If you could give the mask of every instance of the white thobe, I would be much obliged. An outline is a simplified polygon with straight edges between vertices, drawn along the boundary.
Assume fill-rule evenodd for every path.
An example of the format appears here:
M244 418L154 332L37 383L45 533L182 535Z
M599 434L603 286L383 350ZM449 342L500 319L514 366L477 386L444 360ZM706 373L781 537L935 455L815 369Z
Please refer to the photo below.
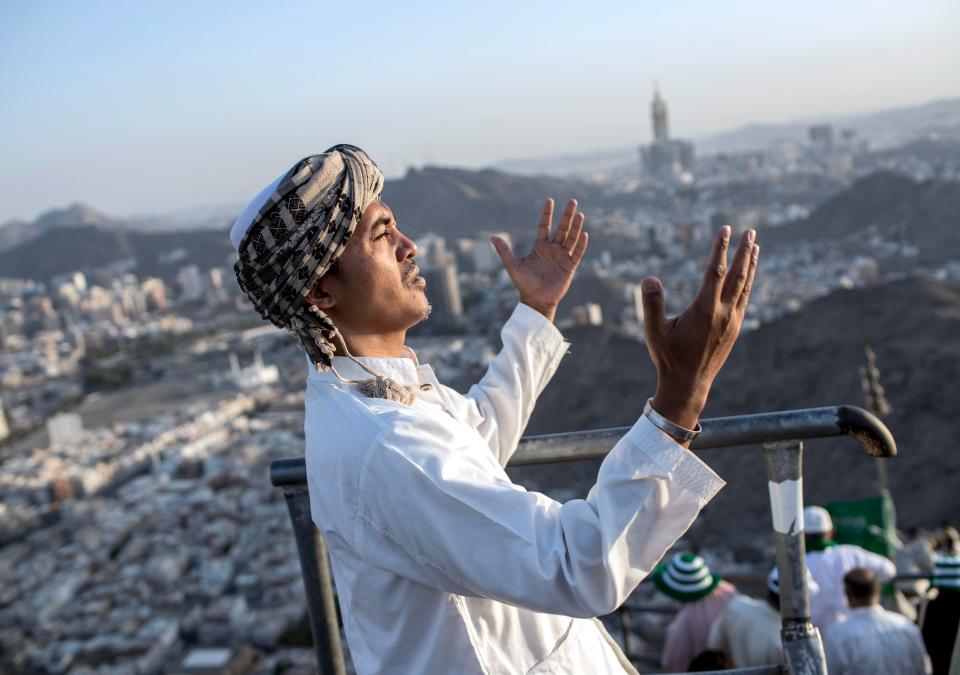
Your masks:
M829 674L834 675L876 675L882 673L901 675L924 675L931 672L932 668L919 628L907 618L874 604L874 606L850 609L846 620L834 625L824 636L824 646Z
M780 614L767 602L741 595L737 595L726 607L711 627L707 645L709 649L722 651L729 655L734 667L742 668L783 663Z
M868 551L856 545L841 544L818 551L808 551L806 555L807 565L810 575L819 587L817 591L810 590L811 622L818 627L822 635L832 626L845 617L848 607L843 586L843 579L846 573L857 567L863 567L874 571L882 582L894 577L896 570L894 563L886 557Z
M327 540L349 649L358 673L623 673L622 658L594 617L616 610L724 484L708 467L642 416L606 457L588 497L561 503L514 484L503 470L517 446L537 399L569 347L557 328L536 311L520 303L502 329L503 347L479 383L464 396L439 383L430 367L411 358L361 358L373 370L416 389L413 405L366 397L328 372L310 372L306 396L306 464L312 518ZM338 372L351 380L370 376L347 358L334 357Z

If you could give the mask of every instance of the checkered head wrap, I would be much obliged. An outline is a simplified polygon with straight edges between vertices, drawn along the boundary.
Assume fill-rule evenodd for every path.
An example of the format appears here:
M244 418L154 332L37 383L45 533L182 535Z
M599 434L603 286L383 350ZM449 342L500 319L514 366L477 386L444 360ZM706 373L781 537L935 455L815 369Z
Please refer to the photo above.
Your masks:
M231 231L231 238L240 255L234 267L240 287L263 318L288 331L300 342L318 371L333 370L334 341L340 333L328 315L304 299L317 280L326 273L343 252L366 207L379 196L383 186L383 174L363 150L355 146L343 144L334 146L322 154L305 157L258 195L238 218ZM372 396L394 398L387 389L397 385L359 364L376 378L361 384L373 390Z

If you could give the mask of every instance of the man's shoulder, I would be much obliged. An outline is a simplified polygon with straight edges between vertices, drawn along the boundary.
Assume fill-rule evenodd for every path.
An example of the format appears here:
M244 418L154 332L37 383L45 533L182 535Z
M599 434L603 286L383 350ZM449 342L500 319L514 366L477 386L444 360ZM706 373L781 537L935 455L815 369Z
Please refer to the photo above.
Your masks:
M868 558L885 557L868 550L856 544L844 543L842 544L838 544L826 550L833 552L834 555L842 554L843 555Z
M308 388L305 404L305 432L308 451L320 449L339 455L345 453L352 457L359 457L375 446L391 447L405 452L434 447L452 450L464 442L461 426L451 416L421 407L378 398L365 397L351 385L325 385L312 391Z
M304 429L308 452L321 450L326 454L355 456L399 420L410 414L404 404L382 399L364 397L355 386L343 383L321 383L313 386L308 385L304 403L305 416Z
M747 619L768 613L765 608L769 607L768 603L739 593L725 608L724 613L736 619Z
M898 629L903 630L908 632L919 631L919 629L913 621L898 613L881 608L881 611L877 613L876 621Z
M738 593L731 601L728 607L739 609L754 609L759 607L766 606L765 602L747 595Z
M872 632L882 628L911 632L919 630L911 620L895 612L889 611L877 605L868 609L852 610L845 620L834 625L828 632L831 638L838 640L858 639L864 631Z

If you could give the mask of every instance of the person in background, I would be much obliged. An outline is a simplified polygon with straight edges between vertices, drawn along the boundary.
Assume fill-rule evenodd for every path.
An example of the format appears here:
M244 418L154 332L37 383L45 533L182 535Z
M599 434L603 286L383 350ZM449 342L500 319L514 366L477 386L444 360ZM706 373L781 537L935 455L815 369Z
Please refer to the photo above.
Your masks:
M911 575L930 574L933 570L935 555L930 538L917 527L913 527L907 531L906 538L898 543L895 560L898 575ZM896 588L904 593L914 609L929 587L931 583L926 579L907 579L896 582Z
M845 593L850 609L848 617L828 630L824 638L824 646L829 674L834 675L876 675L882 673L902 675L923 675L931 673L931 663L924 646L920 631L915 624L901 615L885 610L879 605L880 585L877 575L873 570L859 567L851 570L844 577Z
M691 553L677 553L670 558L668 562L657 567L653 575L655 587L669 597L684 604L668 628L661 658L662 667L669 672L686 672L695 658L707 649L707 640L712 624L736 594L736 588L712 572L701 557Z
M708 649L725 652L734 668L742 668L783 663L780 605L780 592L777 568L775 566L767 578L767 596L763 601L739 594L732 599L713 624L708 637ZM815 588L808 572L808 587Z
M885 557L851 544L837 544L834 538L835 531L829 512L820 506L808 506L803 512L805 532L807 570L820 589L810 594L811 621L823 634L844 617L848 609L843 588L843 580L846 573L857 567L863 567L874 571L883 582L895 577L896 569L894 563Z
M934 547L937 552L941 552L950 547L951 533L956 532L956 529L952 526L948 520L942 520L933 533L933 540Z
M936 555L931 583L937 594L926 607L923 620L923 638L932 661L934 675L947 674L950 670L952 652L960 624L960 535L955 528L944 527L941 543L941 551ZM960 669L960 663L955 667Z

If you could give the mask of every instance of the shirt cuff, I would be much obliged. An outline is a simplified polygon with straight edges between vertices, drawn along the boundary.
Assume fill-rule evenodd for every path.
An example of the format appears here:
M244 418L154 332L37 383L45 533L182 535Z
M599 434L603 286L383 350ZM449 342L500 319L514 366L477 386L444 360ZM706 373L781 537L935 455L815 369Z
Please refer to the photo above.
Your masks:
M538 311L520 301L514 310L508 322L517 324L529 334L531 340L546 351L551 352L562 347L565 351L569 344L555 325Z
M676 481L693 494L698 495L701 509L724 487L725 483L715 472L694 454L681 446L673 439L654 425L645 415L641 415L625 436L639 451L647 455L649 459L672 479Z

